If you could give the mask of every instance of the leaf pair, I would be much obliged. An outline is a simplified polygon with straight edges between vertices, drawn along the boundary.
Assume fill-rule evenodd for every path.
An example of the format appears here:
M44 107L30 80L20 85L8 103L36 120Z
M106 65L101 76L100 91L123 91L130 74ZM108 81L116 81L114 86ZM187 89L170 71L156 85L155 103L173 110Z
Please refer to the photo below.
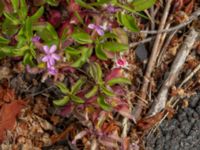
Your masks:
M84 78L80 78L71 88L70 90L62 83L58 83L57 86L61 91L61 92L65 94L66 96L65 95L62 99L56 100L53 101L53 104L57 106L62 106L66 105L69 101L70 100L71 100L77 103L81 104L85 102L83 99L75 95L77 94L77 93L81 88L85 82L85 79Z

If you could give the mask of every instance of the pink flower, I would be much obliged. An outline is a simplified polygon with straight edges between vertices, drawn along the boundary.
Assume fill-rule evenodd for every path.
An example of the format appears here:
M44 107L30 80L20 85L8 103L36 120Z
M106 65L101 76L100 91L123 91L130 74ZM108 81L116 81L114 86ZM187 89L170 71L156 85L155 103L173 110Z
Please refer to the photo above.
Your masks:
M88 26L89 29L93 29L94 30L101 36L105 35L104 34L104 31L108 29L107 28L103 26L100 25L90 24Z
M35 36L32 38L32 42L39 42L40 41L40 37L39 36Z
M115 61L116 67L119 68L124 68L128 69L128 63L125 58L120 57L120 58Z
M56 61L60 60L60 56L55 53L57 47L55 46L57 45L53 45L49 48L48 46L43 46L43 49L46 55L42 57L42 61L46 63L47 63L47 68L49 73L53 75L55 75L57 72L54 66Z
M110 13L115 13L120 10L119 8L112 5L108 5L106 8L106 10Z

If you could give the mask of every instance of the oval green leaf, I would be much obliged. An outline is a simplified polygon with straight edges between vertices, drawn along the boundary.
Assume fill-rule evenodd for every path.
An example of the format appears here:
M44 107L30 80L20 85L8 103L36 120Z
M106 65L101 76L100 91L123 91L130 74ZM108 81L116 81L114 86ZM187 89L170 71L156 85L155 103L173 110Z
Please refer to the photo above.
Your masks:
M111 86L112 86L116 84L131 84L131 81L126 78L114 78L110 80L106 83Z
M66 96L63 98L58 100L54 100L53 103L54 105L59 106L64 106L69 102L69 98L70 97Z
M81 88L84 83L85 83L85 79L83 78L81 78L72 86L71 91L72 94L76 94Z
M156 0L135 0L131 3L133 6L135 11L142 11L147 9L151 7L155 4Z
M77 103L82 104L86 102L81 98L77 96L73 95L71 95L71 100Z
M61 92L65 94L69 93L69 91L67 87L65 86L66 85L60 82L55 85L60 89Z
M104 86L101 86L101 89L102 93L103 93L108 96L114 96L115 94Z
M103 52L102 45L98 44L96 44L95 51L96 56L100 59L103 60L107 60L107 57L105 53Z
M89 34L88 34L84 32L76 32L72 34L72 38L77 42L81 44L89 44L93 42Z
M113 52L121 52L127 50L129 49L127 48L129 48L127 44L123 44L115 42L106 42L103 44L103 48L106 50Z
M98 86L95 86L86 94L85 95L86 98L90 98L97 94L98 88Z
M105 100L103 96L101 96L97 98L97 102L101 108L107 111L110 111L112 108L109 104L105 102Z
M139 30L139 28L138 28L134 17L123 13L118 14L121 16L119 16L120 18L120 23L124 26L129 30L133 32L138 32Z

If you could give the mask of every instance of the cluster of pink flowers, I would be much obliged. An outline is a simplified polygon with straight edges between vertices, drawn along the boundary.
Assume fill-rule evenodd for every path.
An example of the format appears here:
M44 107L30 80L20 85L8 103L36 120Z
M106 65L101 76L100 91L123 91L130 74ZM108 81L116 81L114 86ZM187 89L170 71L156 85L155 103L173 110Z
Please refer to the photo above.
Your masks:
M52 45L49 49L49 47L45 45L44 47L43 45L43 49L46 55L42 57L42 61L46 63L48 72L49 74L54 75L58 72L57 71L55 67L55 65L56 61L60 60L60 56L57 54L55 52L57 48L56 45Z

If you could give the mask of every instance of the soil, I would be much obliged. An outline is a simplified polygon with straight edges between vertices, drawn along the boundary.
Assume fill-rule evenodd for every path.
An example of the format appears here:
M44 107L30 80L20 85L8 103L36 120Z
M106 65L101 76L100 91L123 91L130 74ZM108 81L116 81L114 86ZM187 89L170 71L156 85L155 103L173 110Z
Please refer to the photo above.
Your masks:
M180 108L177 112L173 119L163 121L158 130L147 138L146 143L147 150L199 150L200 148L200 92L198 92L198 94L190 98L189 105L187 108Z

